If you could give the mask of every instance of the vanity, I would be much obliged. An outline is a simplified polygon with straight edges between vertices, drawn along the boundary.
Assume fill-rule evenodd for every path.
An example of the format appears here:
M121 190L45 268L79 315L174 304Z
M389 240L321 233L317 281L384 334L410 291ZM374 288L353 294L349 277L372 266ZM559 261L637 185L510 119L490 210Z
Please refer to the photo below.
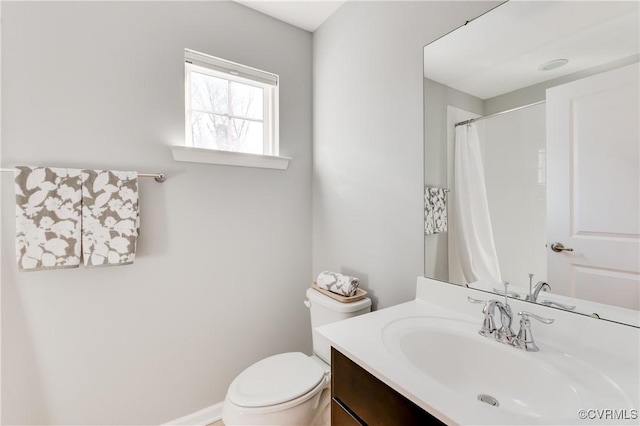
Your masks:
M532 321L531 327L539 352L531 352L479 335L483 320L482 305L469 303L468 296L475 299L500 298L480 291L426 278L419 276L415 300L317 329L332 344L332 425L339 425L478 424L496 425L503 424L637 424L640 405L640 329L515 300L508 300L514 315L523 310L555 321L551 324L542 324ZM518 331L517 319L512 327Z
M428 424L433 425L443 424L442 422L380 380L343 354L332 347L331 359L332 375L331 425L366 425L370 424L401 425Z

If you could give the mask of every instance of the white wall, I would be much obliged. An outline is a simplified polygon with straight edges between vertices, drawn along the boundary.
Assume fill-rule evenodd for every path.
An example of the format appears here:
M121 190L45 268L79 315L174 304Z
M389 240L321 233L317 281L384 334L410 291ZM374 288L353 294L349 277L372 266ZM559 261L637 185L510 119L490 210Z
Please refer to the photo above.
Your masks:
M449 149L452 145L449 140L453 135L448 131L451 118L448 114L449 107L453 107L474 113L473 117L483 114L483 101L478 98L444 85L432 80L424 78L424 143L425 149L424 178L425 186L443 187L451 189L452 185L449 176L453 169L453 163L450 159ZM444 281L450 281L449 270L449 254L448 233L441 233L437 234L424 235L424 276ZM454 201L452 197L448 197L447 204L448 211L451 213Z
M308 312L301 302L311 279L311 205L312 35L231 2L2 2L2 168L23 164L167 172L169 180L161 185L149 179L140 182L142 225L136 262L131 266L18 273L13 252L13 187L11 174L2 174L2 424L160 424L223 400L228 383L244 368L262 357L283 351L311 351ZM295 158L287 172L172 162L169 145L182 142L184 129L183 48L190 48L280 74L281 154Z
M368 290L379 308L407 301L415 296L416 277L424 274L423 175L423 46L495 6L501 2L430 2L346 2L314 35L313 262L314 274L327 269L358 275L362 280L362 287Z
M547 281L546 220L546 172L545 168L546 152L546 124L545 105L541 104L486 119L478 122L478 130L483 146L485 175L490 215L502 279L521 288L528 288L529 281L528 273L534 273L534 283L541 280Z

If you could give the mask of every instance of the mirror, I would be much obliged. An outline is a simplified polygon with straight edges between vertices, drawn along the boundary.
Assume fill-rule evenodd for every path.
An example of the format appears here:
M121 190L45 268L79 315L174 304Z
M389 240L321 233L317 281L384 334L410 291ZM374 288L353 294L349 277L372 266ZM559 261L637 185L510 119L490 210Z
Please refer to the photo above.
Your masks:
M508 295L568 311L640 327L640 95L638 62L640 57L640 2L509 1L424 47L425 191L425 276L504 295L503 281L509 282Z

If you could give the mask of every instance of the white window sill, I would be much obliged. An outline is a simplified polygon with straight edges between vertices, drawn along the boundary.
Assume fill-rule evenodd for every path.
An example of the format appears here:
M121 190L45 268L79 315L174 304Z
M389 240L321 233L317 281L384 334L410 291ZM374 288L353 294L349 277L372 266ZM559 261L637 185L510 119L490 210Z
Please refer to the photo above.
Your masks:
M183 146L171 146L174 161L187 162L204 163L222 165L286 170L292 158L286 157L254 154L199 148Z

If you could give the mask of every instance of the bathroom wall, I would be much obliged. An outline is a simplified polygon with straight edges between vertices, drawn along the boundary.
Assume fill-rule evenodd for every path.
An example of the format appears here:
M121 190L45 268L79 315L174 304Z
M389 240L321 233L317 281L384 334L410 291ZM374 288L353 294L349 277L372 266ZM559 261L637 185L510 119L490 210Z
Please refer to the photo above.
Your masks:
M423 173L423 46L501 2L430 2L347 2L314 33L313 253L313 273L331 269L359 276L379 309L415 298L416 277L424 274Z
M432 80L424 78L424 143L425 148L424 181L426 186L444 187L449 189L448 178L448 131L448 107L451 106L480 115L483 115L483 100ZM424 259L425 265L424 276L445 281L449 281L448 241L449 233L441 233L424 236ZM452 200L449 196L448 203L449 212L451 210Z
M24 164L166 172L169 179L161 185L148 178L140 181L142 226L135 265L121 267L18 273L13 252L13 176L2 173L2 424L160 424L222 401L229 383L241 370L262 357L284 351L311 351L308 312L302 302L311 278L312 35L232 2L2 2L2 167ZM280 74L280 153L295 158L287 171L282 171L173 162L168 146L184 142L183 52L186 47Z

